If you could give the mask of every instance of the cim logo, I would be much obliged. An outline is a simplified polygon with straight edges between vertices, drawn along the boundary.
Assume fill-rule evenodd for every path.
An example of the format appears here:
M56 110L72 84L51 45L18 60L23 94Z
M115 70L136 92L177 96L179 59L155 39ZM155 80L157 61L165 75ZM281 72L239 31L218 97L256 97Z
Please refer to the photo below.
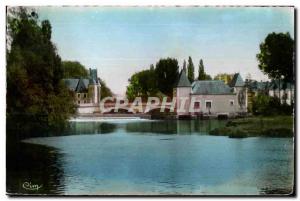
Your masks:
M42 185L34 184L33 184L30 182L24 182L22 186L24 189L32 191L38 191L41 187L42 189Z

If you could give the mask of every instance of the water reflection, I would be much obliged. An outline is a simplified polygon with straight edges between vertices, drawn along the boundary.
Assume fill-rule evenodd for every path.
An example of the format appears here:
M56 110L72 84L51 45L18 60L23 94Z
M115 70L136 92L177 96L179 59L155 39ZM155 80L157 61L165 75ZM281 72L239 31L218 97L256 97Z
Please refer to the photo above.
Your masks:
M70 122L68 129L65 131L64 135L74 135L93 134L106 134L113 133L117 127L117 125L112 123L102 122Z
M32 138L24 141L28 143L13 144L7 148L7 192L12 193L35 193L84 195L129 194L169 194L224 195L269 194L290 192L292 188L294 171L293 166L293 139L285 138L257 138L233 139L226 137L212 136L206 135L210 130L224 125L227 121L202 121L198 120L188 121L182 120L178 121L143 121L117 122L71 122L69 129L64 135L73 135L69 136ZM22 185L25 181L30 181L34 184L42 184L43 188L39 192L23 190ZM99 135L108 133L110 135Z
M38 145L21 143L17 143L13 145L15 149L11 149L12 145L9 146L11 150L7 150L7 193L36 194L59 194L63 193L64 189L64 174L62 166L62 162L63 154L59 153L56 149ZM36 185L41 187L37 190L28 190L28 186L24 186L25 181L31 186Z
M213 120L206 121L205 119L204 121L198 120L171 120L167 121L158 121L138 122L134 122L126 124L126 132L134 133L153 134L157 133L158 134L183 134L181 135L188 134L206 134L211 130L218 127L223 126L225 125L227 121Z

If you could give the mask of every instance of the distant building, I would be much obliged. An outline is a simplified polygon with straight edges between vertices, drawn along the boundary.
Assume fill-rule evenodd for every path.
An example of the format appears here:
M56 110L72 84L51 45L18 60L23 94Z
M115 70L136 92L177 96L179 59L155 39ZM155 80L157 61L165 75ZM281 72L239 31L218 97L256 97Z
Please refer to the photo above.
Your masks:
M179 79L175 89L174 90L174 95L176 95L176 112L178 116L192 115L200 115L198 114L216 116L222 115L231 116L235 116L239 114L247 112L247 100L245 84L239 73L234 75L231 81L228 85L223 82L225 81L217 80L211 80L195 81L191 84L187 78L185 70L182 70L180 73ZM199 111L197 114L190 112L189 108L193 108ZM185 101L181 98L186 97L187 101ZM184 108L184 110L180 109Z
M288 82L282 82L284 81L279 82L279 80L272 80L270 83L269 81L265 82L260 82L253 80L246 80L246 86L248 90L248 107L252 107L252 99L259 94L263 94L268 95L272 97L276 97L280 98L282 104L285 103L289 105L293 102L294 102L294 90L295 90L294 86L295 85Z
M282 104L285 103L289 105L291 105L293 102L294 104L294 98L295 92L294 94L295 88L294 84L287 82L285 82L277 80L274 80L270 82L269 89L269 95L273 97L279 97L281 101Z
M100 81L97 74L97 69L89 69L89 77L87 78L83 78L77 79L73 78L69 79L64 79L64 83L73 93L74 91L75 101L78 106L78 112L81 113L90 113L95 112L96 109L100 102L101 94L101 88Z

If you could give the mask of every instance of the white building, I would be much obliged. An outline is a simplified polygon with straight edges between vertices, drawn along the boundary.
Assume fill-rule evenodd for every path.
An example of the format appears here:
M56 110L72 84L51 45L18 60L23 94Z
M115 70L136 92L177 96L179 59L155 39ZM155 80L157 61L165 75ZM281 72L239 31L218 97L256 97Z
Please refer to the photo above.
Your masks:
M247 91L244 86L244 82L239 74L235 74L233 78L231 83L227 86L223 81L217 80L206 80L200 81L196 80L191 84L187 78L185 70L182 70L180 73L178 82L174 90L174 94L176 97L176 112L178 116L185 116L202 115L217 116L224 115L229 117L238 115L247 112Z
M280 100L282 104L287 103L285 104L292 105L290 104L294 103L294 91L295 89L293 84L281 81L281 82L273 80L270 84L268 94L270 95L268 96L276 97L280 98Z

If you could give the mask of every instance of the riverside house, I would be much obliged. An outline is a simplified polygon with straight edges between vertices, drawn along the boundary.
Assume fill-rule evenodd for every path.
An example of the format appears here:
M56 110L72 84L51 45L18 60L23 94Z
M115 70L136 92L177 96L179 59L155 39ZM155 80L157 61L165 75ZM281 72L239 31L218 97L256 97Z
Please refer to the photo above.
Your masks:
M239 73L235 74L232 80L228 85L223 82L225 81L217 80L196 80L191 84L187 77L184 69L180 73L178 82L174 90L174 94L176 97L176 112L178 117L183 116L191 116L202 115L213 116L217 117L222 116L232 117L243 114L247 112L247 89L245 88L245 84L242 78ZM189 108L193 108L193 112L190 112ZM185 102L184 97L186 100Z
M99 110L99 106L101 95L101 89L100 80L98 77L97 73L97 69L89 69L89 77L87 78L81 78L77 79L73 78L69 79L64 79L64 82L67 87L73 92L74 92L75 100L78 106L78 113L93 113Z

